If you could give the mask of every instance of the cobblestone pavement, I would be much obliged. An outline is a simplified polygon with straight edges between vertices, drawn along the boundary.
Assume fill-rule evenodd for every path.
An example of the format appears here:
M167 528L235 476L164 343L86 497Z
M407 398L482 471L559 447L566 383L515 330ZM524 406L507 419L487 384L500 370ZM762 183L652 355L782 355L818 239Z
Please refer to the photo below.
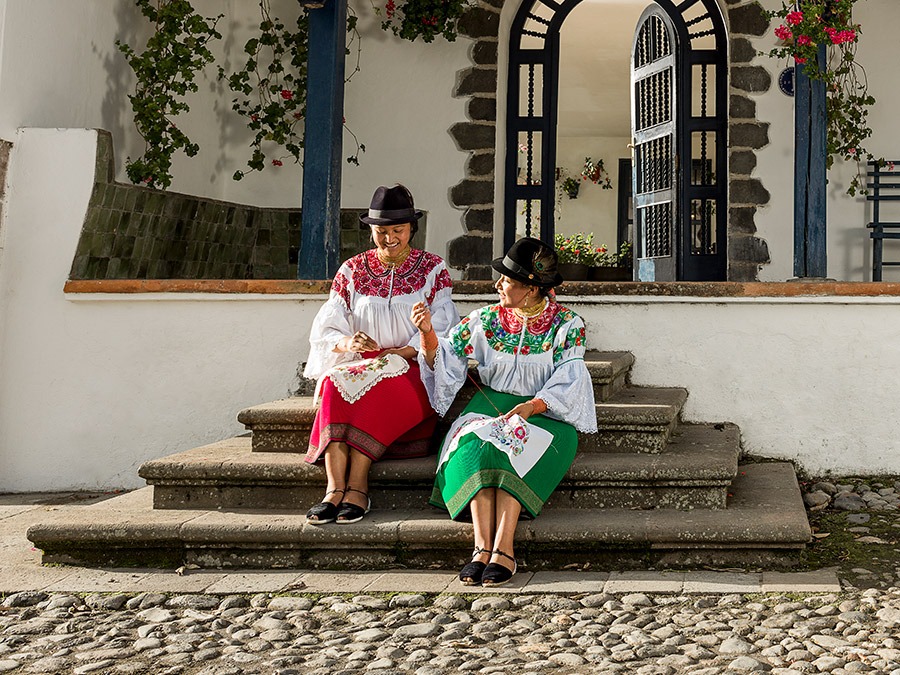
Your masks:
M349 673L437 675L453 673L626 673L651 674L744 672L799 673L900 673L900 588L803 596L759 595L582 594L573 596L517 594L468 596L451 594L341 595L324 596L112 594L71 595L24 592L6 597L0 615L0 673L180 673L226 675L249 673L323 675Z
M809 486L807 501L818 538L810 548L814 568L833 564L829 569L796 574L736 571L653 572L521 572L510 587L489 592L464 588L453 580L453 572L331 573L320 572L183 570L182 576L171 571L89 569L39 566L39 555L23 537L27 523L45 509L76 508L86 502L79 496L0 496L0 673L183 673L187 675L393 673L638 673L643 675L686 673L900 673L900 558L895 534L900 527L897 510L900 487L875 482L835 485L819 482Z

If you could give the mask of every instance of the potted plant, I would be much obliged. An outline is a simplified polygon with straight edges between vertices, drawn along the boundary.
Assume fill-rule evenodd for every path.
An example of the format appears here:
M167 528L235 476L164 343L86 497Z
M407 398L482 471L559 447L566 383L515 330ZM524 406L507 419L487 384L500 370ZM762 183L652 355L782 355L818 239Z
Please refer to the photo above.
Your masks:
M605 170L603 161L602 159L594 160L590 157L586 157L581 174L583 180L589 180L595 184L600 184L603 190L613 189L609 173Z
M631 253L632 245L630 241L624 241L617 251L609 251L605 245L593 249L592 260L588 278L593 281L630 281L633 277L633 266Z
M554 240L555 248L559 261L559 271L565 281L583 281L587 279L590 265L593 259L594 248L593 243L593 234L577 233L573 235L556 234Z

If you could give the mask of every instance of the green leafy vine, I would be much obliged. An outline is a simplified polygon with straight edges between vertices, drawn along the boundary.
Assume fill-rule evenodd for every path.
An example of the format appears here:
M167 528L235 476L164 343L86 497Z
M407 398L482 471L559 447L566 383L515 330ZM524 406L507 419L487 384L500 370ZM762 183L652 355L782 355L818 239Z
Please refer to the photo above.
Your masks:
M251 156L247 163L248 170L237 170L232 177L240 181L248 172L262 171L267 165L266 144L282 148L287 154L273 157L268 163L278 168L289 158L300 164L304 140L303 136L307 94L307 68L309 27L308 14L301 10L297 16L295 30L289 30L281 20L271 14L270 0L260 0L261 21L259 25L259 36L249 39L243 48L248 57L243 67L228 76L220 66L219 77L227 81L229 89L238 95L233 101L231 108L243 118L254 135L250 144ZM345 79L349 80L359 69L359 38L356 15L348 8L347 31L349 36L348 55L351 50L349 45L356 44L357 56L355 67ZM358 155L366 149L350 131L356 143L356 151L346 161L359 165Z
M132 182L164 189L171 184L171 164L174 153L181 150L189 157L195 156L200 149L176 124L175 117L190 110L184 98L190 92L198 92L195 75L214 59L207 46L210 41L221 38L216 26L222 15L210 19L198 16L188 0L135 0L142 14L155 24L155 30L143 52L138 53L128 45L116 40L117 47L125 56L137 78L136 92L128 97L133 108L135 127L146 143L144 153L137 160L126 160L126 173Z

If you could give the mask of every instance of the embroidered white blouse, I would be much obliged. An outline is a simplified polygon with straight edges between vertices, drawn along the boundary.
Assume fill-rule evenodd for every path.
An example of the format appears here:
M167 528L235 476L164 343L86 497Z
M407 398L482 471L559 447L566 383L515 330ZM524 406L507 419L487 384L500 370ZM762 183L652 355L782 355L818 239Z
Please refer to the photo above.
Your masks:
M419 347L418 331L409 318L412 307L416 302L425 301L431 309L435 331L441 336L459 321L459 314L451 298L452 283L444 261L438 256L415 248L396 270L386 268L379 260L374 248L348 259L339 269L333 281L330 296L315 317L310 333L310 354L304 370L304 377L316 379L333 366L362 358L360 354L333 351L339 340L361 330L374 339L382 349L410 346Z
M592 380L584 362L585 332L583 320L568 309L551 300L539 317L524 322L512 310L493 305L473 311L451 330L447 338L440 338L433 371L419 353L421 375L433 407L441 416L446 413L466 378L469 357L477 362L481 381L495 390L510 394L540 398L548 405L547 416L568 423L583 432L597 432L597 423Z

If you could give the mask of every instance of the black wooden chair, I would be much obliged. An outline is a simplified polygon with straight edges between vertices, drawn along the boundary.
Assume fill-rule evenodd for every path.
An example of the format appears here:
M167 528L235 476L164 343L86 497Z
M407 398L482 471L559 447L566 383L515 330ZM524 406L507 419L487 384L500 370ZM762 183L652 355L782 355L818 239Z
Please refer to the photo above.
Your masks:
M866 227L871 229L870 237L873 241L873 264L872 281L882 281L882 270L884 266L900 266L900 260L894 261L883 261L883 243L885 239L900 239L900 222L882 220L880 207L881 202L900 201L900 160L884 161L883 167L879 161L868 161L867 180L867 200L873 203L873 219Z

